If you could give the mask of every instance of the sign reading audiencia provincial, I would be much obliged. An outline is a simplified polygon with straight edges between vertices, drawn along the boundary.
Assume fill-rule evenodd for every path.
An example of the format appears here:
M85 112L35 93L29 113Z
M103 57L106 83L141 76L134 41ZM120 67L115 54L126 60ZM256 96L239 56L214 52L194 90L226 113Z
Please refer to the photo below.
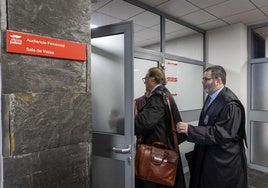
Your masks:
M26 54L38 56L42 56L58 58L77 60L82 61L86 61L86 44L82 43L75 42L63 40L47 37L25 33L9 30L7 30L6 35L6 51L16 53L22 54Z

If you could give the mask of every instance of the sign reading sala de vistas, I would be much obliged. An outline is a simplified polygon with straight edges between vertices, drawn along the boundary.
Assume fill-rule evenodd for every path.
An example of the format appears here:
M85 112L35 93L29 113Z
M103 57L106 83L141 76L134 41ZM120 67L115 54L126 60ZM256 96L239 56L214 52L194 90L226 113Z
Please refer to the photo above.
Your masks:
M86 60L86 43L81 43L64 40L47 37L25 33L9 30L7 30L6 35L6 51L9 52L22 54L26 54L38 56L42 56L58 58L77 60L82 61Z

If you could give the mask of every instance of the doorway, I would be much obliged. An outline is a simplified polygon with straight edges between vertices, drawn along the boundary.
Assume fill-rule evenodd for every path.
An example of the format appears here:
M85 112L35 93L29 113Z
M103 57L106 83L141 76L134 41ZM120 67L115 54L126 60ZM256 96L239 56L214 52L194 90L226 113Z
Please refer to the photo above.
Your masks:
M92 38L91 42L92 46L91 62L92 118L93 131L92 140L92 163L91 167L92 177L92 187L97 188L109 188L113 187L120 188L134 188L134 154L135 144L133 118L134 114L133 99L133 75L132 22L125 22L123 23L109 25L98 28L92 30Z

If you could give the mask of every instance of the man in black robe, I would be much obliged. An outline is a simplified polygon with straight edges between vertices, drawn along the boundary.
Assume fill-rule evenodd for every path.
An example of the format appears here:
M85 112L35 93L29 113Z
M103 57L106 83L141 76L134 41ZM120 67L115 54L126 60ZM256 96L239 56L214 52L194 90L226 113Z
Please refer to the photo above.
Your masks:
M187 141L195 143L192 165L193 165L191 169L190 188L247 188L247 162L245 152L244 141L246 145L245 124L245 111L243 106L234 93L229 88L225 87L226 79L226 73L223 67L219 66L213 66L208 68L204 71L204 75L202 83L204 90L208 95L203 108L201 112L198 126L195 126L182 122L177 123L177 131L180 133L186 133L187 137Z
M163 72L160 68L154 67L149 69L144 81L146 89L149 93L146 99L146 103L135 117L135 133L137 137L141 137L140 143L150 145L154 142L162 142L166 144L169 148L174 148L173 135L171 129L168 106L167 105L164 98L163 93L164 91L169 97L170 101L174 119L175 123L181 121L181 117L176 104L173 97L165 86L166 82L165 76ZM136 179L136 188L168 188L166 186L152 182L139 179ZM185 183L183 169L182 164L180 159L179 163L179 167L177 173L177 177L176 182L174 187L179 188L185 188ZM181 134L178 134L178 136L185 137L185 133ZM184 141L179 138L179 142Z

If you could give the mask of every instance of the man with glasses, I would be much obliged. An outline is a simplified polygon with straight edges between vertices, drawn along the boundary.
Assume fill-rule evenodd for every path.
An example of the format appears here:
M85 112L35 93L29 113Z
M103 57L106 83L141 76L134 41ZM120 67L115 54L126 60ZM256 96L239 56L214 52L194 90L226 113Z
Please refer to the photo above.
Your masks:
M173 97L167 88L165 87L166 83L166 79L163 70L157 67L154 67L149 69L145 77L142 79L145 85L145 88L147 92L146 103L140 110L135 117L135 133L138 138L141 138L140 141L141 144L152 145L153 142L161 142L166 144L170 148L174 148L173 135L171 128L169 113L168 107L163 96L163 91L169 97L173 114L174 121L177 122L181 121L181 117L176 104ZM166 186L152 182L139 179L136 179L136 188L166 188ZM182 164L179 160L176 183L174 187L181 188L185 188L185 183ZM185 134L178 134L178 136L185 137ZM180 137L178 142L183 141Z
M226 73L223 67L219 66L211 66L204 71L202 82L204 91L208 94L207 98L201 112L198 126L194 126L183 122L176 123L178 133L185 133L187 136L187 141L195 143L191 165L192 163L191 169L190 188L247 188L247 162L245 152L244 141L246 145L245 122L245 111L243 106L235 94L230 89L225 86L226 82Z

